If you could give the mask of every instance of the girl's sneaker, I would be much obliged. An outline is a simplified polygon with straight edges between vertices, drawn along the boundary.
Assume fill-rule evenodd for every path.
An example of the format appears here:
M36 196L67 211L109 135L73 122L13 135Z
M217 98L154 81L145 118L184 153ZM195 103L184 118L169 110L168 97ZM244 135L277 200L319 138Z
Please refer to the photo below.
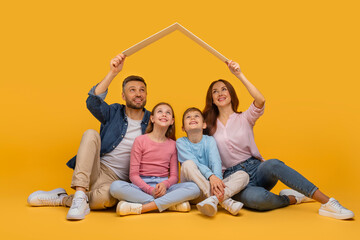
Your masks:
M190 203L187 201L179 204L177 204L172 206L168 208L168 210L180 212L189 212L191 209Z
M142 204L136 203L131 203L124 201L120 201L117 206L116 211L117 214L121 216L123 216L133 214L137 214L137 215L141 214L142 206Z

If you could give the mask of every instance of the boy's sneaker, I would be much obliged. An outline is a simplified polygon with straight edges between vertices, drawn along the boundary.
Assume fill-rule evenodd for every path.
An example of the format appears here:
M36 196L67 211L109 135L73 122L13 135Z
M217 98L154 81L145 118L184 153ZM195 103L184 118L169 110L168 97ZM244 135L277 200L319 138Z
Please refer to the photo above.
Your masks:
M196 205L198 210L203 214L210 217L214 216L217 212L217 206L219 202L216 196L212 196L204 200Z
M172 206L168 208L168 210L182 212L189 212L191 209L190 203L187 201L179 204L177 204Z
M354 217L354 213L350 210L347 209L341 205L338 201L333 198L330 198L328 202L326 204L322 204L319 210L319 214L323 216L332 217L338 219L349 219Z
M124 201L120 201L117 206L116 211L117 214L121 216L123 216L133 214L137 214L137 215L141 214L142 206L142 204L136 203L131 203Z
M296 200L296 204L300 204L301 203L314 201L314 200L292 189L283 189L285 190L281 190L279 194L281 196L285 195L288 196L294 196Z
M229 198L220 203L221 206L233 215L237 215L243 206L243 203L236 201L230 198Z
M66 191L62 188L58 188L50 191L37 191L33 193L28 197L27 201L29 205L34 206L63 206L62 202L63 198L67 195Z
M72 201L72 204L68 212L67 217L68 220L79 220L84 219L86 215L90 213L89 203L88 202L88 198L84 192L82 191L76 191Z

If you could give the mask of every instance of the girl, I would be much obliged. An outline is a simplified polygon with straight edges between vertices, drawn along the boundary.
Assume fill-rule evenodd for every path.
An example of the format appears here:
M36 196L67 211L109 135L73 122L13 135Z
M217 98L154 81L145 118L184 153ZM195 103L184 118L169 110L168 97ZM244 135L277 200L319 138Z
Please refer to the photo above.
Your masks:
M121 181L116 181L111 184L110 191L111 195L119 200L116 211L118 215L122 216L132 214L139 214L155 210L163 211L167 209L176 211L185 212L190 211L190 205L188 201L196 198L200 195L200 191L196 184L191 182L182 183L178 183L178 166L175 139L175 132L174 113L172 107L167 103L162 102L156 105L151 112L149 125L145 135L140 136L135 139L131 152L130 163L130 171L129 176L132 183Z
M330 198L321 192L314 184L310 182L297 172L276 159L265 161L260 154L254 140L253 127L257 119L263 114L264 110L265 98L256 87L249 82L241 71L237 63L231 61L227 63L230 70L244 85L254 100L248 110L242 113L237 111L239 101L232 85L228 82L222 79L213 82L208 89L206 99L206 105L203 112L207 126L207 133L215 138L222 161L224 172L224 178L232 174L237 171L242 170L248 173L250 177L250 181L247 187L239 193L233 196L233 199L244 203L244 206L256 210L269 210L287 206L290 204L305 202L313 199L321 203L319 214L339 219L348 219L353 217L354 213L341 205L334 198ZM279 195L269 192L279 180L293 189L282 190Z

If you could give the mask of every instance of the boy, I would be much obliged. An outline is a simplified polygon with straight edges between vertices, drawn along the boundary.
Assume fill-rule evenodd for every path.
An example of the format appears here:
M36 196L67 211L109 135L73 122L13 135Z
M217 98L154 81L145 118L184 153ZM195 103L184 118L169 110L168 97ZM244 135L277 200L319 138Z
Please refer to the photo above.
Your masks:
M177 140L176 145L178 153L178 159L182 165L181 170L181 182L192 181L197 184L201 191L200 201L197 205L198 210L205 215L210 216L214 216L217 212L217 207L218 203L233 215L237 215L243 205L241 202L234 201L230 198L245 188L249 181L249 175L243 171L239 171L224 179L222 177L222 169L220 156L216 144L215 139L211 136L203 135L203 131L206 127L202 113L198 108L188 108L183 115L183 125L182 129L186 132L187 136Z

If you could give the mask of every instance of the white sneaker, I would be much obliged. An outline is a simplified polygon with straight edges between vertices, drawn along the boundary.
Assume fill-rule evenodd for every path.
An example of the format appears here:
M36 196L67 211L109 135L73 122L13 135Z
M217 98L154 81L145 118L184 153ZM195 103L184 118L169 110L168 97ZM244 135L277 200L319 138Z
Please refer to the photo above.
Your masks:
M243 206L243 203L236 201L230 198L229 198L220 203L221 206L233 215L237 215Z
M191 209L190 203L187 201L176 205L174 205L168 208L168 210L182 212L189 212Z
M66 191L62 188L58 188L50 191L37 191L33 193L28 197L27 201L29 205L34 206L63 206L62 202L63 198L67 195Z
M121 216L123 216L133 214L141 214L142 206L142 204L136 203L131 203L124 201L120 201L117 206L116 211L117 214Z
M294 196L296 200L296 204L300 204L301 203L314 201L314 200L292 189L283 189L285 190L281 190L279 194L281 196L285 195L288 196Z
M328 202L326 204L322 204L319 210L319 213L320 215L334 218L339 219L349 219L354 217L354 213L350 210L349 210L344 207L336 200L334 198L330 198Z
M217 206L219 202L216 196L212 196L204 200L196 205L198 210L203 214L210 217L214 216L217 212Z
M69 220L79 220L84 219L86 215L90 213L89 203L88 202L88 198L84 192L82 191L76 191L72 201L72 204L67 214L67 217L65 217Z

